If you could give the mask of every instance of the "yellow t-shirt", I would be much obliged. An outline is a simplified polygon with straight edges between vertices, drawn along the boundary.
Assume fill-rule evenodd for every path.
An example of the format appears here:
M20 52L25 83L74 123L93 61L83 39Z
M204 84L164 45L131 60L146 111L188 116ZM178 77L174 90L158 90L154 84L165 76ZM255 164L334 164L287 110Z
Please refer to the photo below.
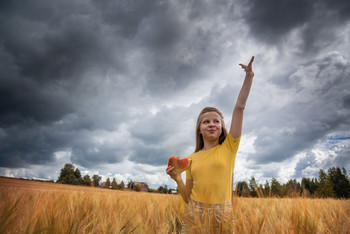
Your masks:
M186 179L194 181L191 195L191 199L197 201L205 203L222 203L231 201L232 191L232 178L235 162L235 160L240 141L240 137L235 140L229 132L221 146L220 144L208 150L201 150L192 154L188 158L192 159L192 165L186 172Z

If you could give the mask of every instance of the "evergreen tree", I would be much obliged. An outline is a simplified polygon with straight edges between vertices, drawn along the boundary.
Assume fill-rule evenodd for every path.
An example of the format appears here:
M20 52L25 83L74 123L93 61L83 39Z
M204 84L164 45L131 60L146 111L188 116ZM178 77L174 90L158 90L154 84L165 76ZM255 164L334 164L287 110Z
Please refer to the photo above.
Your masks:
M343 172L338 168L333 167L329 169L328 170L328 175L330 182L331 180L333 190L337 198L349 198L350 188L350 182L348 178L347 177L346 171L343 167Z
M108 177L105 183L105 188L110 188L111 184L110 180Z
M296 197L300 196L301 192L301 187L300 183L295 180L297 179L290 179L286 184L286 191L287 189L286 194L290 197Z
M302 188L302 193L305 195L309 196L309 195L313 196L315 193L317 189L317 185L318 183L317 179L312 179L303 177L302 180L301 184Z
M123 181L122 181L119 186L121 190L124 190L125 189L125 185Z
M332 181L331 181L329 176L321 169L319 173L319 178L316 192L318 197L326 198L329 197L335 197L335 193L334 193Z
M276 196L281 197L283 196L283 189L282 185L278 182L276 178L273 177L271 181L271 190L272 196Z
M81 175L81 173L79 169L77 168L76 168L74 173L76 178L78 179L79 183L77 184L81 185L84 185L84 181Z
M111 184L113 190L114 189L118 189L118 185L114 177L113 180Z
M241 196L245 197L249 197L250 195L249 187L248 186L247 182L243 181L239 181L237 184L236 188L237 194L240 198Z
M266 179L266 182L264 186L264 189L265 197L271 197L271 189L268 181Z
M249 181L249 185L250 195L253 197L257 197L257 189L258 187L255 179L253 175Z

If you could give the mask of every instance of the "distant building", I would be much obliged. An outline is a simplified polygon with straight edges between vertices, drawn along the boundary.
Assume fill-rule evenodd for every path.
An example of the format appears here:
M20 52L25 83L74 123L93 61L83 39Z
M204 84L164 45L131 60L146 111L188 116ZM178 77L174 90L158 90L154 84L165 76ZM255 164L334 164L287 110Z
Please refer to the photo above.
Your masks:
M147 184L148 183L142 182L132 182L131 187L130 185L130 189L137 191L149 192L149 188Z

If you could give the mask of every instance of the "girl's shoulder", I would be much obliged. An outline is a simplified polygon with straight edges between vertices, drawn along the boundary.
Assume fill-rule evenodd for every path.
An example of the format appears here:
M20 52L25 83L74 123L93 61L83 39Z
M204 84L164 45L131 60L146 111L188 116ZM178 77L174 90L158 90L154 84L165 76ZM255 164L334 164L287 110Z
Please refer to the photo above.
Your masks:
M187 158L192 159L199 155L201 151L196 151L198 152L195 152L189 155Z
M229 131L224 141L221 145L226 148L230 150L231 151L237 151L238 149L238 145L239 147L241 137L235 138L232 136L230 132Z

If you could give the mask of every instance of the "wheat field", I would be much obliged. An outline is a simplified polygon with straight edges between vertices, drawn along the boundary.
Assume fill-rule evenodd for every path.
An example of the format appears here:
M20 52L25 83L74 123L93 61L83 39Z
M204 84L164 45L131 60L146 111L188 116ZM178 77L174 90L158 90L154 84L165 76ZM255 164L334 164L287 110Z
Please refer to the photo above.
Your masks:
M185 209L185 204L179 195L171 195L148 193L139 193L131 191L118 191L106 189L48 183L4 178L0 178L0 233L146 233L178 233L181 228L182 214ZM235 233L350 233L350 200L318 199L295 198L291 199L263 198L234 198Z

